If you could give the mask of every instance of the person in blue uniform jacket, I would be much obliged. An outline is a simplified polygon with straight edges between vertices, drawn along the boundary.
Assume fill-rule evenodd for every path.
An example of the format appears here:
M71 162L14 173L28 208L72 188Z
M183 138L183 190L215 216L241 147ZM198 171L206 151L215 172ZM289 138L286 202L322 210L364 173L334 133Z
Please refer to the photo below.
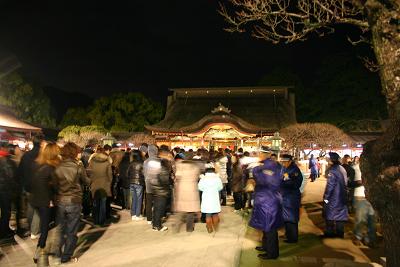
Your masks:
M308 167L310 170L310 176L311 182L314 182L318 175L318 161L315 159L313 154L311 154L311 156L309 160L309 167Z
M297 243L298 239L298 233L299 211L301 203L301 195L300 188L303 181L303 177L300 170L293 160L292 156L287 154L281 155L281 162L284 167L284 171L283 180L281 187L281 192L283 200L283 217L285 228L286 240L283 242L290 243Z
M340 165L339 154L330 151L329 156L329 165L326 188L325 189L323 201L324 201L324 207L323 214L326 221L326 229L324 237L335 237L344 238L344 227L345 223L348 219L347 198L347 191L346 187L347 183L347 177L346 170Z
M277 162L270 159L271 152L268 147L262 147L260 151L259 157L261 165L253 168L253 174L256 184L254 194L254 206L252 216L249 225L254 228L263 231L262 246L256 248L256 250L265 252L257 256L263 259L276 259L279 255L279 247L278 234L277 230L283 226L282 207L282 199L280 191L282 180L283 182L283 167Z

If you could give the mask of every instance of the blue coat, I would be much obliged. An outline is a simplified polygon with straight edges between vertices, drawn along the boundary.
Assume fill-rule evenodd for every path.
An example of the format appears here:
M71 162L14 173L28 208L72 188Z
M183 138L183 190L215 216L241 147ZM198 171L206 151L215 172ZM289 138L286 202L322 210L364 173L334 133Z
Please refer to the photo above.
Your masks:
M289 167L285 169L284 176L287 176L282 183L281 188L281 192L283 200L283 218L285 222L289 222L296 223L299 221L299 212L301 201L301 195L300 188L302 184L303 180L302 174L297 165L293 162Z
M341 221L347 221L348 217L348 212L346 203L347 201L347 195L345 179L346 171L342 166L338 165L334 165L328 170L328 174L326 187L324 195L324 216L326 220ZM325 200L329 201L327 204Z
M255 167L253 170L253 175L256 182L256 185L254 193L254 207L251 219L249 225L254 228L267 232L278 229L283 226L282 207L282 199L280 191L281 184L282 182L283 168L280 164L269 159L263 161L263 165Z
M309 159L309 168L312 176L313 175L317 175L318 173L318 167L317 160L313 157Z

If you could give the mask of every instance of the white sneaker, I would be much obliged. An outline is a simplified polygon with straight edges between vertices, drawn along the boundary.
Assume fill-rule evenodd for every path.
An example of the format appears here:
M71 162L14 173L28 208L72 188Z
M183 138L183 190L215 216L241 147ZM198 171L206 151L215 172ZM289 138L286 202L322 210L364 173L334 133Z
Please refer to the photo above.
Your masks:
M135 218L137 219L135 220L139 221L144 220L144 217L143 216L139 216Z
M169 230L168 229L168 227L164 226L159 230L161 232Z
M37 235L31 234L31 239L34 240L39 238L40 236L40 234Z
M147 224L150 225L152 224L152 221L147 221Z
M131 217L132 221L136 221L137 219L137 217L135 216L133 216Z

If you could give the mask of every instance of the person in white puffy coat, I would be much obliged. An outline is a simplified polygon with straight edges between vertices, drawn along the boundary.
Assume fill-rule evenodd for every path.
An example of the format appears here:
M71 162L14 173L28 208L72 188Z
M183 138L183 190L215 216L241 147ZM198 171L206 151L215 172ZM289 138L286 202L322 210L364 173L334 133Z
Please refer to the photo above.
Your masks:
M215 173L215 169L212 163L206 164L206 169L205 174L200 175L200 180L198 186L199 190L202 191L201 212L206 214L206 223L207 231L210 233L218 229L219 219L219 212L221 212L220 196L219 193L223 188L222 182L219 176Z

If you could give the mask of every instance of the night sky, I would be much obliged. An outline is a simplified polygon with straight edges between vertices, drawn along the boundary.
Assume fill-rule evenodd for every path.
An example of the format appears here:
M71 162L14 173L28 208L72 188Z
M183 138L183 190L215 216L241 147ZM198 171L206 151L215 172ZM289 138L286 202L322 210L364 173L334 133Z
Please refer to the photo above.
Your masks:
M93 97L108 95L115 92L140 91L157 100L164 100L168 88L181 87L224 86L247 86L256 85L264 75L277 66L284 66L292 68L299 72L305 80L312 80L316 65L327 55L347 51L352 57L358 57L353 48L345 39L347 29L323 39L312 37L309 41L291 45L275 46L264 41L254 39L248 34L232 34L223 31L224 21L217 12L217 1L206 0L114 1L79 1L34 1L0 0L0 49L5 49L15 54L23 66L20 72L46 86L52 86L69 92L78 91Z

